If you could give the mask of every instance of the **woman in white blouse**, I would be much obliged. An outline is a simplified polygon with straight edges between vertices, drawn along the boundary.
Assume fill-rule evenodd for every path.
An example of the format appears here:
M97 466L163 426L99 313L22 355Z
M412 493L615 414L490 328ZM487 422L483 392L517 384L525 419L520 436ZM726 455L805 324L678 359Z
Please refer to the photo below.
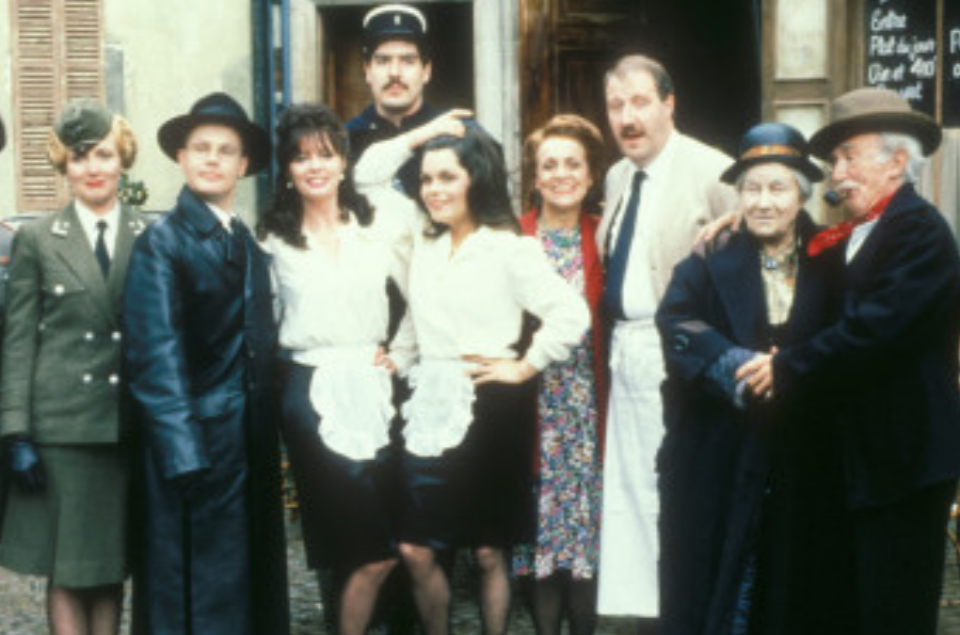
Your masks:
M413 204L392 191L389 177L422 145L420 205L427 213L414 240L408 299L420 357L410 376L414 394L403 409L405 450L402 466L406 499L400 522L400 552L413 580L415 598L426 631L431 635L448 632L450 582L436 558L437 550L466 546L474 549L480 571L481 615L485 634L506 633L510 594L506 550L533 535L533 518L527 498L535 424L534 376L548 364L565 358L586 330L590 320L585 302L553 269L536 240L520 236L507 191L507 176L501 153L490 137L475 125L460 123L455 112L403 136L369 147L357 169L357 183L382 197L378 205L385 214L404 214ZM525 311L542 322L523 358L515 351Z
M375 215L371 204L356 192L347 168L348 142L345 128L331 110L320 105L292 105L281 115L277 129L277 161L282 168L274 199L258 229L263 246L273 255L272 269L280 319L280 344L287 357L282 374L283 429L299 497L309 567L331 567L343 584L338 596L337 629L341 635L365 633L381 583L397 562L396 543L383 495L389 428L393 414L390 373L405 366L400 334L388 354L385 350L389 317L387 290L388 277L404 290L413 214Z

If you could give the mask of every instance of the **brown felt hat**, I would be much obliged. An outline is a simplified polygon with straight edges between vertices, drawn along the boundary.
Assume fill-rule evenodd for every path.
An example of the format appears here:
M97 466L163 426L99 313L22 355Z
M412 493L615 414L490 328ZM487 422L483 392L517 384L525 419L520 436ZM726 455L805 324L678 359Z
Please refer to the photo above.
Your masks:
M938 148L942 138L941 128L934 119L923 113L913 110L907 101L895 92L890 90L869 87L854 90L844 94L833 101L831 106L830 123L814 134L810 140L811 153L826 160L837 145L858 134L887 132L909 134L920 142L924 155L928 156Z

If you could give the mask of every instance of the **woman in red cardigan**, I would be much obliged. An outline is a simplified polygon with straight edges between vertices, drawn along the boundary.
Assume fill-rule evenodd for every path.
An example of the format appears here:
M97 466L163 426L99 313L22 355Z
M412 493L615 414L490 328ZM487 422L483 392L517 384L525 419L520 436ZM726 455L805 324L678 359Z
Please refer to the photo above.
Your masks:
M559 635L563 614L569 617L571 635L591 635L596 623L595 607L601 501L601 461L606 388L604 342L598 307L603 289L603 272L594 237L599 218L598 210L601 189L602 135L594 125L577 115L557 115L527 138L524 148L525 173L535 177L531 195L534 207L520 219L523 233L538 237L556 270L588 300L593 325L566 361L550 365L543 371L538 399L538 440L534 494L538 523L535 543L515 548L513 573L528 579L529 596L538 635Z

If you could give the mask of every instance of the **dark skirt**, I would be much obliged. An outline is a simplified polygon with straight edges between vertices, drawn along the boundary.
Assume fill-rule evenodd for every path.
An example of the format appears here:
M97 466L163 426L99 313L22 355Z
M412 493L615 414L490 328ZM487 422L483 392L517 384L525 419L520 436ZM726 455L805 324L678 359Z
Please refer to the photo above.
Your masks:
M401 462L402 479L405 491L399 531L401 541L439 549L485 546L505 548L532 540L535 533L534 509L529 503L528 493L531 486L533 446L536 421L536 382L530 381L520 385L488 384L477 387L473 421L462 443L437 457L420 457L405 452Z
M33 494L23 494L11 482L8 506L0 549L0 565L23 574L46 576L52 585L70 588L86 588L123 583L127 573L128 503L128 468L126 451L116 444L38 446L47 479L44 491Z
M328 566L352 569L362 565L388 559L396 555L396 541L385 497L388 459L386 448L372 461L354 461L327 448L318 433L320 420L309 398L309 390L314 371L313 367L287 362L284 371L282 431L295 481L302 523L304 543L309 567L315 569Z

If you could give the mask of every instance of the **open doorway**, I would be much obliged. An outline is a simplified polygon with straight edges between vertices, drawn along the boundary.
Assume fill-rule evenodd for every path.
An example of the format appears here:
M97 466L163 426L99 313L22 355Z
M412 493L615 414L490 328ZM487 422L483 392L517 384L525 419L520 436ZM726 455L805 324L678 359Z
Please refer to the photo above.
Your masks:
M411 3L423 12L428 24L428 34L432 52L433 74L425 92L426 101L437 108L460 107L474 108L474 77L472 4L463 2L437 2L426 4ZM328 103L346 120L358 114L370 101L369 90L364 79L362 52L362 23L365 12L380 3L327 6L321 3L318 7L322 31L323 67L320 71L323 100Z
M710 0L630 0L521 0L521 19L523 131L525 135L557 112L577 112L607 129L602 74L620 56L629 52L644 53L660 60L675 80L677 102L676 121L680 130L733 154L742 133L759 120L761 100L760 90L759 5L758 0L731 0L721 3Z

